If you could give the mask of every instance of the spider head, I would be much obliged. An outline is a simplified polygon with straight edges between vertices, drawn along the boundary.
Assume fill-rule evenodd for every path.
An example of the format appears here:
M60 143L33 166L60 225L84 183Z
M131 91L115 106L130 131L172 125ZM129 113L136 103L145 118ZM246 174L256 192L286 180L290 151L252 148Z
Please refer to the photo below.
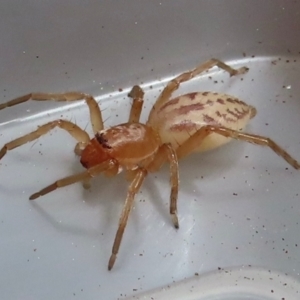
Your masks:
M83 166L84 167L88 169L94 166L98 165L111 158L108 153L108 149L104 147L98 142L96 138L95 138L90 141L90 143L82 150L80 162Z

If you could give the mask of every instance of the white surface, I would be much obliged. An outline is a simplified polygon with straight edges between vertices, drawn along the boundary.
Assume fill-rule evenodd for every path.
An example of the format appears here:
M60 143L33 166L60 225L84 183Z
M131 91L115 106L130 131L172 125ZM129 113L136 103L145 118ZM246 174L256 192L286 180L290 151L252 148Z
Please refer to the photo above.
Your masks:
M126 298L125 300L170 300L168 299L177 300L248 300L280 300L284 299L295 300L299 300L299 294L300 286L299 282L293 278L281 273L275 271L242 266L241 268L225 269L221 269L217 271L201 275L197 274L193 277L165 287L160 289L143 293L139 295Z
M137 197L114 269L108 273L107 264L127 185L122 175L114 179L96 178L93 182L91 191L84 191L80 183L64 188L32 202L27 200L31 194L57 179L81 170L78 160L73 153L74 141L64 132L56 130L35 142L9 152L1 162L1 197L1 266L4 271L1 275L2 294L5 299L15 299L23 295L23 299L71 299L75 296L82 299L101 296L107 299L114 299L167 284L191 276L196 272L201 273L215 269L246 264L265 267L285 272L297 277L299 272L298 223L300 207L298 182L300 175L268 149L242 143L234 142L218 150L201 155L194 155L180 163L180 175L179 212L180 228L177 232L172 226L168 212L169 189L167 167L160 173L149 176ZM284 62L275 66L268 60L257 59L252 62L242 61L251 69L242 82L240 78L230 78L222 72L214 75L212 81L205 77L183 87L182 92L198 89L212 89L227 92L241 97L257 107L259 113L249 127L249 131L271 136L293 155L297 156L299 145L298 137L300 101L295 97L297 80L294 76L295 70L299 70L299 65L293 63L293 68ZM23 134L52 119L63 117L85 128L89 122L87 108L83 106L52 113L37 118L9 123L1 127L0 144ZM118 94L101 104L107 126L127 120L130 102ZM147 93L144 114L148 111L158 92L154 87L151 93ZM273 80L257 80L262 75ZM282 88L282 84L291 85L291 89ZM281 75L286 74L283 83Z
M148 177L137 197L114 269L108 273L107 264L127 186L122 175L114 179L96 178L90 191L86 191L78 184L54 192L33 202L27 201L30 195L55 180L82 169L73 152L74 142L65 132L55 131L35 142L9 152L0 163L0 283L1 299L50 299L100 299L111 300L120 299L189 278L196 272L200 275L221 268L250 265L279 271L299 280L300 267L299 234L300 198L299 182L300 174L269 150L238 142L234 142L218 150L201 155L194 155L179 163L181 180L178 211L181 228L177 231L173 228L168 211L169 181L167 168ZM257 107L258 113L247 131L272 137L299 160L300 94L299 78L300 68L300 41L295 34L300 31L300 2L268 0L236 1L184 1L165 2L140 0L131 2L77 1L13 1L3 0L0 5L0 103L32 91L53 92L77 90L93 94L101 103L106 127L127 120L130 106L125 89L143 81L154 87L147 89L143 121L160 90L159 80L178 74L212 57L249 66L251 71L242 78L230 78L222 72L214 75L212 81L206 76L184 86L180 91L213 90L229 93ZM89 124L87 108L83 105L72 107L49 103L29 103L0 111L0 146L50 120L62 117L74 121L84 128Z

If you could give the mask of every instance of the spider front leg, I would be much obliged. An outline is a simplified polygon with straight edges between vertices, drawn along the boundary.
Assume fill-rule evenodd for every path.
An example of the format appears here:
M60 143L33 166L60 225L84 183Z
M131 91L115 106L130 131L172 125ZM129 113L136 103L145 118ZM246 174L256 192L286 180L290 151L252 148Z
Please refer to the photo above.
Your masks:
M125 203L120 217L119 224L112 249L112 253L109 260L108 266L108 270L111 270L115 262L119 249L128 219L130 213L133 205L135 195L139 190L147 174L147 172L145 169L141 169L137 171L137 172L128 189L128 191Z
M0 105L0 110L9 107L20 104L26 102L30 100L37 101L50 101L48 100L64 102L62 101L70 102L79 101L84 99L89 108L91 122L94 134L95 134L104 128L102 116L100 109L95 99L90 95L78 92L68 92L66 93L57 94L51 93L31 93L14 99Z
M177 229L179 227L177 213L178 184L179 180L178 171L178 163L176 153L172 146L168 144L163 144L159 149L154 158L152 162L144 169L133 170L134 177L128 189L127 197L122 211L117 232L115 238L110 259L109 260L108 269L111 270L115 262L119 249L125 228L127 224L128 218L133 205L135 195L139 190L148 172L154 172L158 170L167 158L170 164L170 180L171 184L170 207L170 211L174 225Z
M191 79L215 66L217 66L227 72L232 76L246 73L249 69L247 67L243 67L238 69L233 68L221 61L217 59L211 59L192 70L184 73L171 80L163 90L159 96L150 113L148 120L152 120L152 114L155 114L156 110L169 100L173 92L178 89L181 83L191 80Z
M66 131L78 141L75 151L77 151L89 143L90 139L88 134L78 126L71 122L64 120L57 120L45 124L41 126L36 130L32 132L14 140L4 145L0 151L0 161L4 157L7 152L8 151L21 146L27 143L37 139L48 132L56 127L58 127Z
M83 172L63 178L54 182L54 183L44 188L38 192L30 196L29 200L34 200L39 197L49 193L59 188L67 186L77 182L83 181L83 182L92 178L96 176L105 171L115 167L116 163L113 159L111 159L106 161L99 165L97 165L88 169Z
M208 135L213 133L221 135L225 137L231 138L248 142L254 144L268 147L285 160L289 164L296 169L300 169L300 165L298 161L297 161L281 147L271 139L269 138L257 135L245 133L238 131L233 130L228 128L208 125L201 128L195 133L186 141L181 145L177 149L177 155L179 159L193 152Z

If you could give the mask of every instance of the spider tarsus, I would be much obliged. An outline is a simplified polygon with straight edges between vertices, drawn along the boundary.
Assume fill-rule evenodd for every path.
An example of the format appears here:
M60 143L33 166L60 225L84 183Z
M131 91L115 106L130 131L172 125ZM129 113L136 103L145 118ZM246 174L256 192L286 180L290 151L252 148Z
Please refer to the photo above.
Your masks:
M244 74L248 72L249 70L249 68L247 67L242 67L236 71L238 71L238 74Z
M135 85L128 94L128 97L133 98L137 98L142 99L144 95L144 91L139 87L141 86Z
M113 268L116 258L116 254L111 254L108 265L108 269L109 271Z
M174 226L176 229L179 229L179 223L178 219L177 214L173 214L171 215Z
M234 70L236 69L232 69L232 71L230 73L230 77L243 74L247 73L249 70L249 68L245 67L241 67L241 68Z
M30 196L29 200L33 200L39 197L49 193L56 189L57 187L57 183L54 183L50 185L36 193L34 193L34 194Z
M5 145L0 151L0 161L7 152L7 148Z
M251 111L251 116L250 117L251 119L255 117L257 113L257 109L255 107L251 106L250 105Z
M41 196L40 193L34 193L36 194L32 194L29 198L29 200L34 200Z
M294 160L293 159L292 164L290 163L294 168L294 169L299 170L300 168L300 163L299 165L298 161Z

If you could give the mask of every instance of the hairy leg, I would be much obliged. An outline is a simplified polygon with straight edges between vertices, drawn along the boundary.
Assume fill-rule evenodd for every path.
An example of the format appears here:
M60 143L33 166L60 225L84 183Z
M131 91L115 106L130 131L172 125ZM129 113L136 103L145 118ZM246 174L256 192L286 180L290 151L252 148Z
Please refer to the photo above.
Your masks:
M14 140L4 145L0 151L0 161L8 151L21 146L27 143L37 139L43 135L47 134L51 130L56 127L58 127L66 131L78 141L78 148L82 147L89 143L90 139L88 134L78 126L71 122L64 120L57 120L45 124L41 126L36 130L32 132ZM77 146L74 150L76 151Z
M191 79L215 66L217 66L227 72L232 76L246 73L248 70L248 68L244 67L237 69L232 68L228 65L221 61L216 59L211 59L192 70L184 73L171 80L163 90L159 96L150 113L148 120L150 120L152 114L154 114L157 109L162 105L169 100L173 92L178 89L181 83L191 80Z
M108 266L108 270L111 270L114 265L119 249L122 239L127 223L129 215L133 205L135 195L139 190L147 174L147 171L143 169L140 169L136 174L129 187L125 203L120 217L118 230L117 231L112 249L112 253L109 260Z
M44 188L38 192L31 195L29 199L32 200L49 193L59 188L81 181L85 182L85 180L90 179L111 168L113 168L116 163L114 160L108 160L99 165L92 167L88 169L83 172L63 178L54 182L54 183Z
M26 102L30 100L37 101L47 101L72 102L76 101L85 100L85 101L89 108L91 122L94 134L103 129L104 128L103 123L102 115L98 104L94 98L90 95L79 92L69 92L65 93L31 93L14 99L0 105L0 110L9 107L20 104Z
M243 141L254 144L268 147L281 157L289 164L296 169L300 169L300 165L298 161L297 161L281 147L271 139L266 137L261 136L242 132L233 130L228 128L208 125L201 128L195 133L184 143L177 148L176 151L179 159L195 151L196 148L198 147L205 137L212 133L216 133L225 137L231 138Z

